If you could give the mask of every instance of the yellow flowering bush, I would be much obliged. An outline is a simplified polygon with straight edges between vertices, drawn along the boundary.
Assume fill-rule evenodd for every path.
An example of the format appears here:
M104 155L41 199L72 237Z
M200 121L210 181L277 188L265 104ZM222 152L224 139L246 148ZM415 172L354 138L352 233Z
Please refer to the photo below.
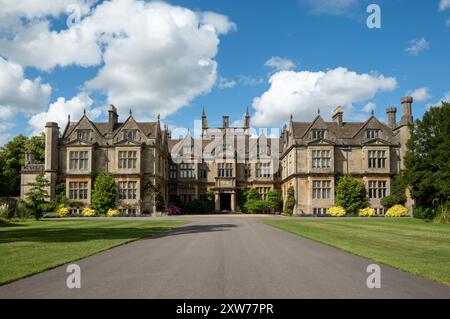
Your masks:
M85 208L82 213L83 216L86 217L92 217L96 215L95 212L96 211L90 208Z
M395 205L389 209L386 214L386 217L407 217L409 216L409 212L407 208L402 205Z
M374 217L375 215L375 209L373 208L366 208L364 209L360 209L359 212L358 216L359 215L361 217Z
M61 204L61 205L58 206L56 210L56 215L57 213L58 217L66 217L69 213L69 212L68 208Z
M107 217L116 217L120 215L120 212L118 210L114 209L109 209L107 213Z
M327 215L333 216L336 217L342 217L346 215L346 212L344 208L342 207L336 206L338 207L333 207L328 209L327 211Z

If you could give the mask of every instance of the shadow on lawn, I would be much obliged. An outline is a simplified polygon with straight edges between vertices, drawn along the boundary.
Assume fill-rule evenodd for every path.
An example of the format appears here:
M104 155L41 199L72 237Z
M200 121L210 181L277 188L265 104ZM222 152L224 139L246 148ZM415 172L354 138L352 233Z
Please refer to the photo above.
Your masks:
M8 243L20 241L39 242L81 242L102 239L125 239L144 238L153 236L162 237L209 232L226 231L238 226L230 224L218 224L216 225L195 225L181 226L177 228L168 226L164 227L159 226L155 227L132 227L122 228L100 227L78 228L60 228L50 227L28 228L21 228L12 230L0 231L0 243Z

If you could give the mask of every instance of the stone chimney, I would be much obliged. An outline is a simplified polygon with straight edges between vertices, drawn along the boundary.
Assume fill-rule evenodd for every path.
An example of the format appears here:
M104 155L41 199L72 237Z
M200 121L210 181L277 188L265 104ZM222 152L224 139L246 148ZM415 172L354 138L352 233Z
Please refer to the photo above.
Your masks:
M59 128L57 123L53 122L47 122L45 126L45 161L44 165L46 177L50 183L48 190L49 198L50 200L54 198L57 178L59 158Z
M337 123L339 127L342 127L343 125L343 112L341 106L337 106L332 115L332 118L333 122Z
M397 108L393 107L389 108L386 109L386 110L388 121L387 125L392 129L395 129L396 127L396 118Z
M401 124L403 125L407 125L413 123L412 110L412 108L413 98L409 96L405 97L404 97L401 99L401 103L403 107L402 110L402 115Z
M113 105L111 104L108 111L109 116L108 119L108 130L111 134L113 132L115 127L118 122L118 117L117 108Z
M229 128L229 116L223 116L223 128L225 129Z

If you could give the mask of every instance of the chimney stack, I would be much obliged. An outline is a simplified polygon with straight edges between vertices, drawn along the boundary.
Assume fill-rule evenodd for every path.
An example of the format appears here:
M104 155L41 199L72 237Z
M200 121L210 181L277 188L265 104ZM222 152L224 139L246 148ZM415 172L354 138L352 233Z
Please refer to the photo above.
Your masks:
M109 116L108 121L108 129L111 134L113 132L115 127L118 122L118 118L117 109L114 105L111 104L109 109L108 112Z
M396 127L396 118L397 108L393 107L389 108L387 108L386 111L388 119L388 125L391 129L395 129Z
M229 128L229 116L223 116L223 128L225 129Z
M411 96L406 96L408 97L404 97L401 99L401 103L403 107L402 112L403 113L402 115L401 124L403 125L407 125L413 123L412 111L412 107L413 99Z
M332 117L333 122L337 123L339 127L342 127L343 125L343 112L341 106L338 106L334 111Z

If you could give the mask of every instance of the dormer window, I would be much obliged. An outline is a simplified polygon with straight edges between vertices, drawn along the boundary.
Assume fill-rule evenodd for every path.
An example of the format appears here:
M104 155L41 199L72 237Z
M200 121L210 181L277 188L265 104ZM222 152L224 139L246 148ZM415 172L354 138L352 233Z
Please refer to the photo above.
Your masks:
M366 131L366 135L367 139L375 139L379 137L379 134L380 130L375 130L371 129Z
M90 132L91 134L90 130L79 130L78 133L78 139L80 140L89 141L90 139Z
M137 131L135 130L124 130L124 139L127 140L134 140L136 139Z
M190 155L191 153L191 146L183 146L182 151L182 155Z
M325 137L325 132L327 131L320 129L321 130L317 129L316 130L312 130L312 139L316 140L317 139L324 139Z

